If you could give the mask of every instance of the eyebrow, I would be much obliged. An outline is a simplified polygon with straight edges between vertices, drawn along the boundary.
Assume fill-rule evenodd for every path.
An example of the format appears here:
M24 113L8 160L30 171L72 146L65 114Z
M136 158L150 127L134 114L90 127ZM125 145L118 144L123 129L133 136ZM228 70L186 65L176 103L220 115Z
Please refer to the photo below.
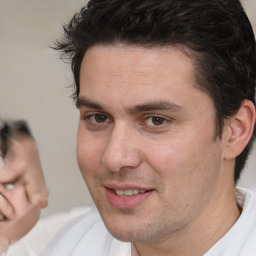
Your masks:
M83 97L80 97L77 99L76 106L78 109L84 107L92 108L98 110L103 110L103 107L99 104L89 100L90 99L87 99Z
M127 108L127 111L132 114L136 114L142 112L154 111L161 110L165 110L175 112L179 111L183 108L182 107L174 103L166 101L153 101L155 102L150 102L139 105L129 108Z
M166 101L155 101L151 102L146 102L146 103L130 107L125 108L126 111L131 114L137 114L141 112L155 111L160 110L164 110L168 111L177 112L182 110L182 107L174 103ZM76 103L76 107L79 108L86 107L98 110L102 110L105 108L99 104L88 99L84 97L79 97Z

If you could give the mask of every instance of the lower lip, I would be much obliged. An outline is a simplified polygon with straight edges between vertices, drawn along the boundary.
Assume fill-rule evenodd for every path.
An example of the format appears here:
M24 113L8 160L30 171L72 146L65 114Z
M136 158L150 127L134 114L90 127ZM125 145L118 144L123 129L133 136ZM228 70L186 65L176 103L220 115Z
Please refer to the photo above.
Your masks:
M114 193L111 189L106 188L107 196L108 199L112 206L119 209L130 209L140 205L143 201L147 199L153 192L153 190L147 192L129 196L119 196Z

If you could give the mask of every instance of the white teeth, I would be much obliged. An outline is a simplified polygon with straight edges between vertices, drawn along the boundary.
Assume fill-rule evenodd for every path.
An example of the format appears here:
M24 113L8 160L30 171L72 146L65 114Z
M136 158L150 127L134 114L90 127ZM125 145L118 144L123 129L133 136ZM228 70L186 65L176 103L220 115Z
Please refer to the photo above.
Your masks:
M122 190L117 190L115 191L117 195L122 196L124 191Z
M133 190L124 190L123 193L124 191L124 195L129 196L133 195Z
M140 193L145 193L145 190L139 190L136 189L132 190L115 190L115 193L119 196L127 196L136 195Z

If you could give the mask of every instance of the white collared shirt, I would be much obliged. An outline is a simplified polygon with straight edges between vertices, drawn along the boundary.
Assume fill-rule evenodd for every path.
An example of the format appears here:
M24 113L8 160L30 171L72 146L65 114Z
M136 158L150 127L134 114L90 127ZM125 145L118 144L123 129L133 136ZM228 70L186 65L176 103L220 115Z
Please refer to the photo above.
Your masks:
M242 213L236 222L226 234L205 254L202 256L256 256L256 201L255 194L251 191L246 189L238 188L236 190L236 200L238 204L242 209Z

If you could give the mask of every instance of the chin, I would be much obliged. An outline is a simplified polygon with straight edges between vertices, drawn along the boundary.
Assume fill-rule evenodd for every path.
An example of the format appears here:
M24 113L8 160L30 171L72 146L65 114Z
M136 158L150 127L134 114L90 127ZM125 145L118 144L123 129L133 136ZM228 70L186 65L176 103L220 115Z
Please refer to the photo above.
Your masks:
M140 242L154 240L155 238L154 232L151 231L153 230L147 230L135 228L135 224L134 226L129 229L130 228L123 228L123 230L121 230L117 228L108 228L107 226L108 231L110 232L112 236L118 240L125 242Z
M115 231L114 232L110 232L112 236L118 240L125 242L134 242L141 241L141 237L137 235L134 234L134 231L132 232L127 231L124 233L119 232Z

